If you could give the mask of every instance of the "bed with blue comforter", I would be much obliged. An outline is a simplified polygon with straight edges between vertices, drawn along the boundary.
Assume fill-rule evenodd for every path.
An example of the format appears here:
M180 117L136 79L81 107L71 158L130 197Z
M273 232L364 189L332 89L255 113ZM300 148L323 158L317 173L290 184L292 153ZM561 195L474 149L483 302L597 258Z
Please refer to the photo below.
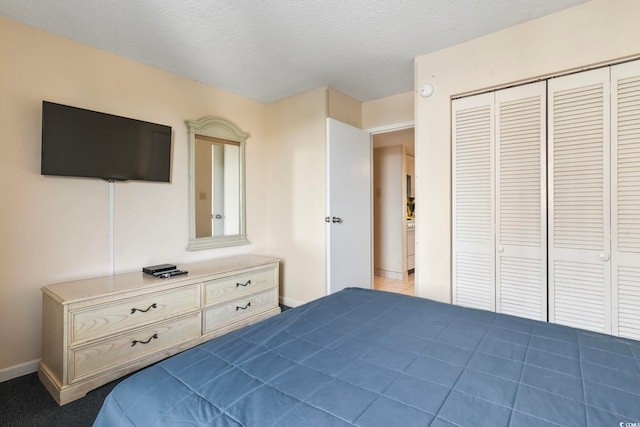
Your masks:
M145 369L121 382L106 399L94 426L336 426L630 426L640 422L640 342L547 323L379 291L349 288L198 346Z

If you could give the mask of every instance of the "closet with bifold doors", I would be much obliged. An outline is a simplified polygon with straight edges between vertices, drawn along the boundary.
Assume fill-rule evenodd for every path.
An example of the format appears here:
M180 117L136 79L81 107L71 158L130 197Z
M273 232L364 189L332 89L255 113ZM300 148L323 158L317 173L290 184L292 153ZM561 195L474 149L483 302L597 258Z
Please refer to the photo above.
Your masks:
M640 339L640 61L633 61L492 92L452 100L453 268L453 303L632 338Z
M453 101L453 303L545 321L547 314L546 223L546 184L545 175L546 153L545 82L531 84L459 99Z

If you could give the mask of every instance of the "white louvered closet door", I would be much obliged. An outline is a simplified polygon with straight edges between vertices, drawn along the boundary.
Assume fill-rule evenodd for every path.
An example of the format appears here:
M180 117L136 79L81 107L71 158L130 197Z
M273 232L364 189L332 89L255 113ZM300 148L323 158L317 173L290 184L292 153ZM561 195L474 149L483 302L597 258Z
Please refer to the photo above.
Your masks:
M612 182L612 280L613 334L634 339L640 339L640 60L629 63L613 66L611 72L612 145L611 150L612 162L611 174Z
M453 304L495 311L495 261L494 169L494 93L488 93L452 101L452 131L453 143L452 164L453 206Z
M549 137L548 142L549 218L548 266L549 270L549 318L551 322L602 332L611 333L610 227L610 151L609 67L548 80L548 115Z
M546 82L539 82L495 92L496 124L495 139L496 165L496 311L543 321L547 321L547 272L546 139Z

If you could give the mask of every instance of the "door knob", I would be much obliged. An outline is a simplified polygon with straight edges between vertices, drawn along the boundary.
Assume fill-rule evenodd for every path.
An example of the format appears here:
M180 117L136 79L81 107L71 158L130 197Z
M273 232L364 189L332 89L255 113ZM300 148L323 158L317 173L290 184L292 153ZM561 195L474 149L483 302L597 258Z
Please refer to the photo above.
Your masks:
M504 248L502 246L498 246L497 248L497 252L499 253L503 253L504 252Z
M341 223L342 221L342 219L338 217L332 217L331 220L333 223Z
M330 217L326 216L328 217L325 217L325 222L328 223L331 221Z
M610 258L610 256L606 253L601 253L599 256L600 260L604 262L608 261Z

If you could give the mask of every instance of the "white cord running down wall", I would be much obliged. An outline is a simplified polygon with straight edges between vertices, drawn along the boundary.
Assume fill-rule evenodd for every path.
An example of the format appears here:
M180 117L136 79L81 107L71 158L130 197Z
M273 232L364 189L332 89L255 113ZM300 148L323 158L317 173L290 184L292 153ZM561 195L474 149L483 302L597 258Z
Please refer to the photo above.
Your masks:
M115 256L114 233L115 227L115 182L109 180L109 274L114 276L115 272Z

